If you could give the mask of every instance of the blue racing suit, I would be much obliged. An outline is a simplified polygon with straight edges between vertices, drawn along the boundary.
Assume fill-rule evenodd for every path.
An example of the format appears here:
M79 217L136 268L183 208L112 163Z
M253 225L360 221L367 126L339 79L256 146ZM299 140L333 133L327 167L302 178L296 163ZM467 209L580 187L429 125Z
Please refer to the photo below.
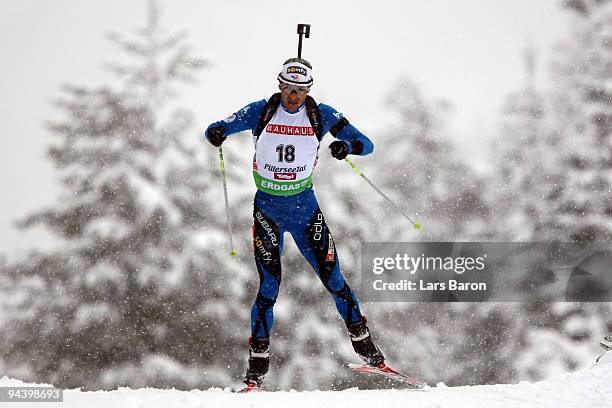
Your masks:
M325 287L334 298L337 309L347 326L363 321L357 297L342 275L334 241L320 210L312 186L295 194L277 195L258 190L254 198L253 227L253 245L256 265L260 280L260 285L251 313L251 333L253 338L269 338L273 322L273 308L278 295L281 278L281 258L284 232L290 232L301 253L313 268ZM226 136L245 130L253 130L257 127L262 111L266 105L266 99L249 104L224 120L211 124L204 135L208 138L209 128L222 126ZM359 142L359 155L367 155L373 151L373 144L369 139L349 123L333 136L347 143L351 155L354 146ZM318 104L323 136L343 119L342 115L330 106L323 104ZM283 109L287 112L282 103L277 109Z

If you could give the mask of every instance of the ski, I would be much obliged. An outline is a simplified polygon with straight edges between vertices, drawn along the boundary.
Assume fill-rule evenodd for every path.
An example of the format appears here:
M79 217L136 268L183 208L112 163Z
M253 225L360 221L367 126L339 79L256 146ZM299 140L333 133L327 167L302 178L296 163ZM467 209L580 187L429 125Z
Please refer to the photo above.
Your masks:
M373 366L366 364L349 364L348 367L355 371L365 373L373 373L382 375L397 381L405 383L416 389L420 389L424 388L427 384L421 380L405 375L383 363L378 366Z
M603 348L607 351L612 350L612 334L610 334L606 336L605 335L602 341L600 342L600 346Z
M600 355L596 358L595 363L598 363L604 355L605 355L610 351L612 350L612 334L610 334L606 336L605 335L602 341L600 341L600 346L605 350L603 354Z

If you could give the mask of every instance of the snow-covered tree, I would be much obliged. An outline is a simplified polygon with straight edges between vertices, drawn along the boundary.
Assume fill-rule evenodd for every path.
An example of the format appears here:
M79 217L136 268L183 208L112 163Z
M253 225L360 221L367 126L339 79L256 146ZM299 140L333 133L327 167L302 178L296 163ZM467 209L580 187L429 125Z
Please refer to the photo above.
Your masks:
M573 31L570 38L563 44L556 65L555 82L558 86L553 97L555 132L558 142L556 146L560 163L563 169L563 178L557 191L550 203L552 210L546 219L547 227L553 235L561 235L567 239L586 244L592 241L610 240L612 236L612 201L611 197L612 173L612 49L612 2L605 0L566 1L567 6L573 13Z
M176 103L182 84L194 82L196 72L208 62L192 56L186 33L167 33L159 23L160 9L151 1L146 25L132 35L111 34L109 38L124 54L120 64L108 64L117 79L111 85L96 87L66 85L56 104L64 117L48 125L55 138L48 152L61 177L62 191L57 203L25 218L23 227L44 226L58 239L53 250L32 252L31 256L4 269L12 298L9 322L0 330L3 357L37 381L54 383L65 387L86 386L146 385L192 387L202 384L206 367L215 367L205 378L211 385L221 385L227 376L227 367L237 361L229 354L215 352L222 344L228 347L246 342L236 338L234 325L246 324L247 313L243 313L245 271L241 263L224 263L225 214L218 198L216 154L214 149L202 149L201 129L193 130L193 114Z
M546 99L544 93L537 89L535 78L536 66L535 51L529 48L525 54L526 78L524 88L509 95L503 107L502 113L501 134L495 142L494 150L497 165L491 181L491 192L490 201L495 203L496 212L495 225L498 232L498 239L517 241L538 240L543 228L543 214L548 210L549 204L548 200L553 198L561 178L560 169L554 158L554 139L550 134L550 127L547 122Z
M451 111L451 107L447 102L427 97L414 82L406 78L400 78L393 86L388 95L386 103L389 109L396 113L397 123L380 134L381 142L377 154L380 159L375 173L383 182L381 187L391 190L395 201L416 213L424 226L424 231L413 238L420 240L442 240L465 239L487 233L481 221L488 211L482 200L481 181L466 164L466 159L459 156L454 148L452 136L447 124L447 118ZM395 223L396 227L390 231L386 239L395 240L405 237L399 223Z
M500 238L523 241L570 241L584 243L609 240L610 219L605 210L610 204L609 158L612 151L610 141L610 100L609 83L612 78L610 46L612 22L609 1L565 1L565 5L574 13L574 32L563 44L557 58L552 89L539 89L535 87L533 53L527 53L527 74L524 89L509 95L503 110L501 135L498 145L498 171L495 176L501 183L501 189L491 185L492 199L497 210L496 221ZM521 305L515 310L521 320L514 340L519 342L514 361L517 378L541 379L553 373L574 370L589 364L596 352L598 339L610 325L610 305L605 303L535 303Z

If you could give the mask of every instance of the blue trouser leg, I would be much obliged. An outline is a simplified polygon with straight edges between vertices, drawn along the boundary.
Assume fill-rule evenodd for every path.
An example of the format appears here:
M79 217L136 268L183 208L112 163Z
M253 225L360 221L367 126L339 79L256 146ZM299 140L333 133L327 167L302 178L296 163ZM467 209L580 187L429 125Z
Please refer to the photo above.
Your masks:
M353 324L363 319L359 306L358 300L353 290L349 287L341 273L339 262L333 238L324 220L323 215L317 205L315 212L307 225L292 229L290 231L301 253L311 265L325 287L333 297L337 310L347 325Z
M281 266L280 257L282 252L283 238L282 233L277 224L258 207L256 202L254 208L253 241L253 246L256 264L260 280L260 286L251 313L251 327L252 337L269 337L273 322L273 308L278 295L281 279Z
M347 325L353 324L363 320L355 292L349 287L341 273L334 241L324 219L312 190L306 190L305 192L291 196L273 196L260 192L256 194L254 208L253 242L255 259L260 281L260 286L251 313L251 330L253 338L269 337L273 322L273 308L278 295L281 278L281 257L283 241L282 235L286 230L291 233L300 251L313 268L325 287L333 297L338 311Z

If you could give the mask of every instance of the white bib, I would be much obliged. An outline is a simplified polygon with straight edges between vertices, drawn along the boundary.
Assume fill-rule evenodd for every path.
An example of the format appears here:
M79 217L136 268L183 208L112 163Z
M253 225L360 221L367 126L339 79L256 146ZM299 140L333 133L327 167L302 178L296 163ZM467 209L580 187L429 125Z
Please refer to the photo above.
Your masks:
M253 164L253 172L257 188L270 194L281 195L289 195L299 193L312 185L312 173L316 163L319 145L319 141L311 125L304 105L295 113L289 113L280 106L259 137L254 137L255 151L255 156Z

